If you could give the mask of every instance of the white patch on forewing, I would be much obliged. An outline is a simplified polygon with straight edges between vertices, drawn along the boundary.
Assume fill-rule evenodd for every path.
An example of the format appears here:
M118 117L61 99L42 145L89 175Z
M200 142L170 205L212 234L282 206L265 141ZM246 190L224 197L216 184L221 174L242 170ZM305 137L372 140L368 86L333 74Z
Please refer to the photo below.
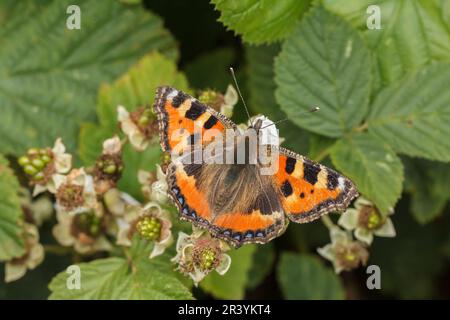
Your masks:
M167 99L171 99L177 95L178 94L178 90L174 90L167 95Z
M339 177L338 180L338 185L341 190L344 190L345 188L345 179L343 177Z
M270 120L266 117L265 116L255 117L254 124L258 119L262 119L262 124L260 133L261 137L260 144L263 145L272 145L279 146L279 137L278 130L274 124L274 122Z

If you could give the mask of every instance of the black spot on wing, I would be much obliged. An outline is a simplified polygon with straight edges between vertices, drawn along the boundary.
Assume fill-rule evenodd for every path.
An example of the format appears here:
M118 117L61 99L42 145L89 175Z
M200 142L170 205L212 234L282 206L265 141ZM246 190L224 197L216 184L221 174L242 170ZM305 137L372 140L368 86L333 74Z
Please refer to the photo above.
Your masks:
M285 180L281 186L281 191L284 197L286 197L290 196L293 192L292 186L291 185L288 180Z
M185 116L187 118L192 120L196 120L199 117L206 111L206 107L199 102L195 100L193 100L189 109L186 111Z
M294 171L296 162L297 160L294 158L292 158L288 157L286 161L285 170L288 174L290 174Z
M179 91L177 95L172 99L172 105L173 107L178 108L189 96L186 94L180 91Z
M320 166L310 161L305 160L304 163L304 179L308 182L313 185L317 182L318 178L318 175L321 170Z
M327 187L329 190L333 190L337 187L338 183L338 175L337 173L333 171L327 170Z
M204 124L203 126L205 129L209 129L213 127L218 121L218 119L214 116L212 114Z

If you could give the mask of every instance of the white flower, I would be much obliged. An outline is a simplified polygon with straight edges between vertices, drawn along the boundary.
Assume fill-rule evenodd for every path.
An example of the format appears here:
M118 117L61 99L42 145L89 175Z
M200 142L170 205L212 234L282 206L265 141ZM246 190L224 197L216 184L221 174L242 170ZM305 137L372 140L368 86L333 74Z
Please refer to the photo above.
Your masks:
M72 155L65 153L65 147L60 137L55 142L53 149L47 148L40 149L32 148L28 150L26 155L22 156L17 161L27 175L30 180L30 184L34 185L33 197L47 190L54 194L55 192L52 177L55 174L65 174L70 170L72 162Z
M93 177L86 174L83 168L79 169L73 169L67 176L56 174L53 176L53 180L56 192L56 207L57 211L64 212L68 214L74 214L97 209L99 205L94 186Z
M228 85L225 95L222 94L213 90L205 90L201 93L199 97L199 101L209 106L227 117L231 118L233 111L234 107L238 101L238 94L232 85Z
M228 270L231 264L231 257L227 254L223 253L230 248L226 243L216 238L212 238L210 234L205 231L199 229L193 228L193 232L190 236L180 231L176 245L177 255L171 260L178 264L178 269L184 274L189 276L193 280L195 285L196 285L213 270L223 276Z
M115 216L125 216L127 209L127 207L132 206L138 206L141 204L130 195L124 192L119 191L119 190L114 188L107 191L103 196L103 200L107 209Z
M130 246L133 235L138 233L141 238L154 243L153 249L149 257L151 259L162 254L168 246L169 246L173 243L173 239L171 231L172 224L170 218L170 213L162 209L158 204L151 202L144 207L128 206L123 217L118 219L118 223L119 229L117 237L117 244L125 246Z
M90 254L99 251L108 251L112 250L112 247L105 235L107 227L107 220L104 215L102 210L84 212L73 215L68 214L62 211L57 211L57 218L58 222L53 229L53 234L59 243L64 246L73 246L76 251L82 254Z
M5 282L10 282L15 281L19 279L25 275L27 268L31 270L37 267L44 259L44 250L43 246L39 242L39 233L37 227L31 224L25 223L24 226L24 238L26 251L24 255L21 257L13 259L7 262L5 266Z
M344 231L337 227L333 227L330 231L331 243L317 250L320 255L332 262L336 273L338 274L342 271L350 271L362 265L366 265L369 254L367 250L361 242L353 240L350 233Z
M168 186L165 174L164 174L160 165L156 165L156 182L153 174L139 169L138 175L138 179L142 186L142 191L145 196L152 201L162 204L167 203L168 197L168 192L167 194Z
M27 221L31 222L37 226L42 226L43 222L47 220L52 216L53 210L53 205L49 198L45 196L42 196L34 200L32 198L30 193L28 189L21 187L19 191L20 202L24 212L26 220Z
M372 243L374 235L382 237L395 237L396 234L394 226L389 216L395 212L391 209L386 216L383 216L373 204L373 203L363 197L359 197L355 204L355 208L348 208L341 216L337 223L349 231L354 230L354 234L357 239L369 245Z
M93 174L94 178L95 185L95 189L98 194L103 194L112 188L115 188L117 181L121 178L123 169L122 152L122 144L118 136L113 137L104 141L102 154L97 158Z
M149 145L150 141L154 134L158 130L156 121L153 121L154 116L151 112L151 109L145 108L141 108L134 111L130 113L122 106L118 106L117 110L118 114L118 120L122 131L126 134L132 145L137 151L142 151L146 149Z

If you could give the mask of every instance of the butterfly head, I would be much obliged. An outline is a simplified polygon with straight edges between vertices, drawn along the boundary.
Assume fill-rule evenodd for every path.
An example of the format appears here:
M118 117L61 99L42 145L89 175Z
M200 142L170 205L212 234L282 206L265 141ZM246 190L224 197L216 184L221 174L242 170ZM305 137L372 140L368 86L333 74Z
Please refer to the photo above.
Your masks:
M274 122L264 116L260 115L252 118L249 126L247 130L254 130L256 133L260 142L260 144L265 145L279 145L279 137L278 130L276 127Z

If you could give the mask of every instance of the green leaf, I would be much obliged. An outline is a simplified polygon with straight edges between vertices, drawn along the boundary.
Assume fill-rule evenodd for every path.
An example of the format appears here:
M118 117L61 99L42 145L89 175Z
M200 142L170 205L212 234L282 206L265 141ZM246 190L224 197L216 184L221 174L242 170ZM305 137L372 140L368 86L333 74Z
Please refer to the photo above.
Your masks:
M318 258L307 255L302 255L285 252L283 252L277 270L277 278L284 296L286 299L299 300L316 300L343 299L345 293L339 278L331 269L324 266Z
M22 229L20 225L22 222L22 211L18 194L19 190L19 184L15 176L10 168L7 160L0 154L0 261L5 261L23 255L25 251L24 244L22 237Z
M450 64L444 63L439 63L426 67L385 88L376 98L371 108L368 119L369 131L392 146L395 151L412 156L417 156L440 161L450 161L450 125L450 91L448 87L450 75Z
M209 52L200 56L188 64L184 69L184 71L188 79L191 86L198 89L206 89L208 88L218 90L222 92L226 91L227 87L232 81L229 72L229 67L232 66L235 58L235 53L230 47L224 47ZM213 68L214 72L210 72Z
M245 42L256 44L268 43L283 39L292 29L302 14L309 6L310 0L286 0L282 1L258 0L210 0L221 13L219 20L228 28L231 29L241 36Z
M127 259L115 257L95 260L91 262L79 264L81 277L81 290L68 290L67 281L70 275L64 271L58 274L51 282L49 287L52 292L49 299L107 299L111 300L124 299L142 300L183 299L192 299L191 293L180 281L173 270L173 266L170 261L170 255L166 253L153 259L147 258L153 246L142 240L133 238L133 246L129 249Z
M252 266L248 273L249 277L248 276L247 287L249 289L254 289L262 283L269 274L272 269L275 259L275 251L274 246L272 242L264 245L258 246L255 251L253 257Z
M226 274L222 276L214 271L207 276L200 284L200 287L205 291L220 299L240 299L244 298L246 285L249 278L249 272L251 268L254 254L256 247L255 245L246 245L238 249L227 252L230 256L232 260L231 265Z
M102 141L118 133L117 106L122 105L130 110L153 103L156 88L161 85L171 85L179 89L188 91L188 85L185 76L177 71L175 63L157 52L153 52L144 57L125 74L112 84L105 84L101 87L98 98L97 113L99 120L99 124L87 123L82 125L80 135L78 153L85 165L91 165L102 151ZM129 144L124 148L123 155L125 166L123 177L119 182L119 187L136 197L140 197L140 186L137 180L137 170L142 169L151 171L155 169L155 164L159 162L161 151L157 141L158 136L155 132L155 143L151 145L143 152L136 152Z
M344 16L356 26L363 30L369 45L376 52L378 67L383 83L391 83L400 78L407 73L423 66L434 60L450 60L450 12L448 2L436 0L423 1L419 0L324 0L325 7ZM369 5L379 5L381 16L381 30L368 30L366 21L369 16L366 12Z
M29 0L25 1L2 1L0 5L0 16L2 16L2 29L0 33L0 120L0 150L5 153L20 154L31 146L52 146L55 139L61 135L69 149L74 148L80 122L94 116L95 96L100 83L114 79L148 51L158 49L175 59L177 52L174 40L162 26L162 21L151 13L137 6L126 6L115 0L101 1L87 0L80 3L81 15L81 29L68 30L66 27L67 7L74 2L70 0L39 2Z
M252 111L252 114L263 114L275 122L281 120L287 119L286 113L282 111L275 99L275 91L276 87L274 79L274 58L280 53L280 45L246 46L246 59L248 67L246 71L248 80L247 86L249 95L249 107ZM296 151L296 152L305 153L308 151L308 132L299 128L290 121L284 121L277 126L280 131L280 136L285 139L283 145Z
M444 163L427 161L420 159L413 159L405 158L403 161L405 165L405 189L411 193L411 212L418 223L423 224L431 222L440 215L443 211L447 202L450 197L450 191L448 187L448 181L450 181L450 166Z
M280 45L273 44L275 45L252 46L245 46L246 59L248 67L247 68L249 100L249 107L255 112L262 113L275 121L286 118L286 114L281 110L275 99L275 92L276 86L274 80L274 58L280 53Z
M401 161L388 145L366 133L362 133L351 135L338 141L331 150L331 158L335 167L354 181L360 193L374 202L381 212L387 213L389 208L393 207L401 195L403 179L403 166Z
M360 123L367 113L371 86L371 55L357 31L341 18L328 12L319 6L313 9L294 30L284 43L280 54L275 61L275 80L277 84L276 99L288 116L297 125L310 131L330 137L339 137ZM313 107L319 107L320 111L313 116L303 114Z

